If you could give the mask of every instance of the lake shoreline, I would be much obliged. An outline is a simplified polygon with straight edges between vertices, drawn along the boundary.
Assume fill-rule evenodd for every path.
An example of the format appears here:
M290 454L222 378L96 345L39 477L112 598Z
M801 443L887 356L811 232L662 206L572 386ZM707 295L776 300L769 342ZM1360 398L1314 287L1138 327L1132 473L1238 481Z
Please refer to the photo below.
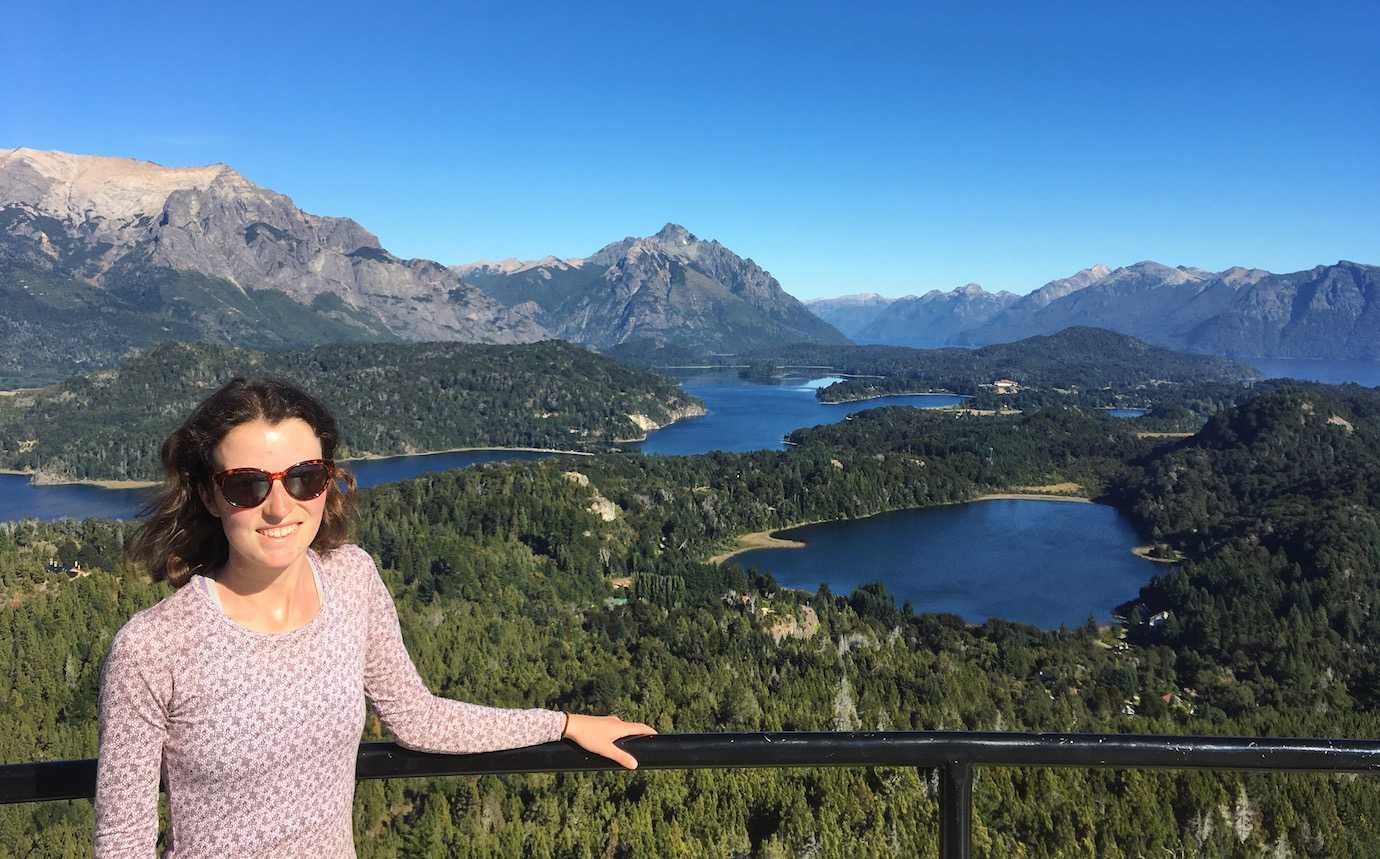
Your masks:
M1134 555L1143 559L1154 563L1171 565L1180 563L1185 559L1181 558L1164 558L1154 557L1150 553L1154 547L1150 545L1135 546L1131 551Z
M543 453L558 455L595 456L595 452L524 447L468 446L447 449L409 453L385 454L366 453L337 461L341 464L438 455L453 453L482 452L520 452ZM0 474L29 477L31 486L91 486L104 489L115 490L145 489L160 486L162 481L123 479L74 479L34 481L35 472L15 469L0 468Z
M805 548L807 543L775 537L774 533L813 524L821 524L828 521L846 521L844 520L818 520L763 531L751 532L739 535L735 538L737 543L736 548L710 557L705 563L720 565L734 556L751 550L769 548Z
M35 472L12 469L0 468L0 474L29 477L29 483L36 486L57 486L80 485L92 486L103 489L116 490L141 489L154 487L160 485L160 481L135 480L123 479L75 479L53 480L45 479L38 481L34 481Z
M1052 501L1092 504L1097 502L1092 498L1081 496L1038 493L994 493L978 496L963 502L954 503L970 503L984 501L1007 500L1029 500Z
M1098 503L1094 499L1082 496L1030 493L991 493L960 501L899 508L852 519L824 519L792 524L761 531L750 532L738 535L733 549L713 555L704 562L719 565L739 554L758 549L782 549L805 548L807 544L801 541L781 538L774 535L780 532L824 523L857 521L888 513L965 504L983 501L1006 500L1022 500L1055 501L1092 504Z
M821 405L844 405L852 403L895 397L938 396L961 397L967 399L972 399L971 395L961 395L948 391L928 391L922 392L883 393L838 400L817 400ZM954 408L951 406L942 406L935 409Z
M506 446L467 446L444 449L387 454L365 453L338 460L342 464L352 462L418 457L455 453L482 452L492 451L501 452L521 452L544 453L559 455L596 456L596 452L545 448Z

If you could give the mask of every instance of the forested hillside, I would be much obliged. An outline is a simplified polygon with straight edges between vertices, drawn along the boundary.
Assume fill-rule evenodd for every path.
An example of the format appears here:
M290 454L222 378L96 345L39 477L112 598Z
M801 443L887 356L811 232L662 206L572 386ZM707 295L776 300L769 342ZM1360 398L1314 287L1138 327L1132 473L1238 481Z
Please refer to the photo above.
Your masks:
M202 398L235 375L277 375L296 382L323 399L346 428L340 458L411 453L468 446L512 446L582 450L608 449L615 440L640 438L648 425L662 426L686 415L702 413L702 406L662 376L630 369L571 344L549 341L536 344L508 346L453 343L325 346L302 352L269 353L207 345L162 345L125 362L118 370L80 376L51 387L0 399L0 467L36 472L40 479L158 479L158 446Z
M380 487L364 494L357 539L379 559L398 602L408 644L423 674L440 693L493 703L619 713L667 732L721 730L976 729L1283 735L1375 736L1372 608L1377 602L1380 394L1274 390L1221 414L1192 440L1157 444L1112 419L1065 409L997 419L896 408L863 413L837 425L796 433L791 451L670 458L604 455L580 462L489 465ZM935 856L934 784L912 769L829 769L551 775L360 783L355 816L360 856ZM1130 613L1127 648L1118 648L1115 628L1045 631L995 620L977 626L896 603L876 584L848 594L782 592L767 577L701 560L743 531L967 498L993 488L1062 479L1083 480L1188 558L1146 586ZM975 856L1364 856L1380 836L1380 786L1360 777L982 769L977 778ZM10 730L0 734L0 756L10 761L93 755L96 675L108 638L131 612L159 594L116 560L125 524L83 522L0 529L0 698ZM0 856L78 856L89 835L90 805L79 802L0 808ZM45 561L78 559L98 571L75 580L42 571ZM625 575L634 579L631 595L609 584ZM1151 611L1170 611L1170 621L1150 626Z
M1241 382L1259 377L1250 367L1222 358L1171 351L1128 336L1097 328L1073 327L1049 336L1042 336L970 350L952 349L921 350L909 361L895 366L881 379L850 379L819 390L819 399L832 402L939 388L976 396L996 379L1011 379L1023 387L1063 390L1064 403L1071 394L1110 388L1118 392L1169 384Z

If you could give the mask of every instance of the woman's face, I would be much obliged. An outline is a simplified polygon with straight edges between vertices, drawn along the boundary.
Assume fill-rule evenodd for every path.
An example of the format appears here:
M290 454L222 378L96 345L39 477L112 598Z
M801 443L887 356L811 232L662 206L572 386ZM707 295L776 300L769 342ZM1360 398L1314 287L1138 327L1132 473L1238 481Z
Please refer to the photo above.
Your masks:
M295 499L284 488L281 480L274 480L268 498L258 507L240 508L229 504L214 485L201 493L209 511L220 519L229 544L230 563L261 572L281 571L301 560L320 528L328 492L306 502ZM214 451L212 465L215 472L237 468L257 468L270 473L281 472L298 463L323 457L320 441L309 424L297 417L274 424L261 419L238 425L228 432Z

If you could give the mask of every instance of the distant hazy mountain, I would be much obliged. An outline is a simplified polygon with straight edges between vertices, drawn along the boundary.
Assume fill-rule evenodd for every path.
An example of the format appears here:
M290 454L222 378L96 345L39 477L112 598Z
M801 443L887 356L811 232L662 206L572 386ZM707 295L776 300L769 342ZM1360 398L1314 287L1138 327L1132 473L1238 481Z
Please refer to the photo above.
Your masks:
M974 282L947 292L933 290L920 297L910 296L896 300L878 314L853 337L858 342L926 348L948 345L951 339L960 332L983 323L1018 301L1020 297L1005 291L990 293Z
M1016 302L986 322L957 334L951 342L961 345L983 345L1056 332L1071 326L1095 326L1135 336L1172 348L1234 356L1289 357L1380 360L1380 268L1348 262L1285 275L1238 267L1215 273L1189 267L1170 267L1148 261L1110 271L1098 266L1061 281L1055 281Z
M809 310L851 339L856 340L858 334L890 305L896 300L873 293L860 293L834 298L807 300L804 304Z
M1236 355L1380 360L1380 267L1343 261L1336 264L1284 275L1268 275L1242 285L1228 306L1187 333L1183 340L1192 349Z
M630 340L712 351L734 351L791 342L847 343L847 338L783 290L777 280L751 260L741 258L716 241L702 241L683 227L668 223L660 232L645 238L628 238L608 245L587 258L559 260L551 257L535 262L476 263L453 267L452 272L514 311L531 317L557 337L605 350Z
M463 340L501 343L539 340L547 333L523 310L506 308L434 261L397 259L381 247L376 237L350 219L315 216L297 209L289 198L256 185L225 165L174 169L136 160L21 149L0 149L0 360L0 378L11 382L66 376L85 368L107 366L131 348L167 340L207 341L270 349L352 340Z
M1288 275L1237 266L1221 272L1145 261L1112 270L1099 264L1047 284L1024 296L986 292L974 283L947 293L937 291L890 301L866 295L812 301L810 306L826 318L854 322L843 330L857 342L920 347L955 346L972 347L1016 341L1080 326L1108 329L1169 348L1237 357L1267 357L1380 360L1380 267L1344 261Z
M1146 320L1160 318L1171 308L1180 307L1198 293L1199 285L1212 275L1195 269L1172 268L1148 261L1113 270L1098 264L1070 277L1050 282L1021 299L986 323L972 327L955 340L970 345L1012 341L1037 334L1050 334L1073 325L1089 325L1143 336ZM1123 321L1118 325L1107 324L1107 316L1117 316Z

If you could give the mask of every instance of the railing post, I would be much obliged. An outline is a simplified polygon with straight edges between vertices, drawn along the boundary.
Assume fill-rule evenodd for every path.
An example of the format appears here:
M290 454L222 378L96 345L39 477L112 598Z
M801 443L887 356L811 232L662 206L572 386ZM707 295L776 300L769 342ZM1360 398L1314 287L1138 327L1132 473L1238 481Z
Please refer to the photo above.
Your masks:
M973 766L967 762L948 761L939 768L940 792L940 824L939 831L941 859L970 859L971 847L972 795Z

